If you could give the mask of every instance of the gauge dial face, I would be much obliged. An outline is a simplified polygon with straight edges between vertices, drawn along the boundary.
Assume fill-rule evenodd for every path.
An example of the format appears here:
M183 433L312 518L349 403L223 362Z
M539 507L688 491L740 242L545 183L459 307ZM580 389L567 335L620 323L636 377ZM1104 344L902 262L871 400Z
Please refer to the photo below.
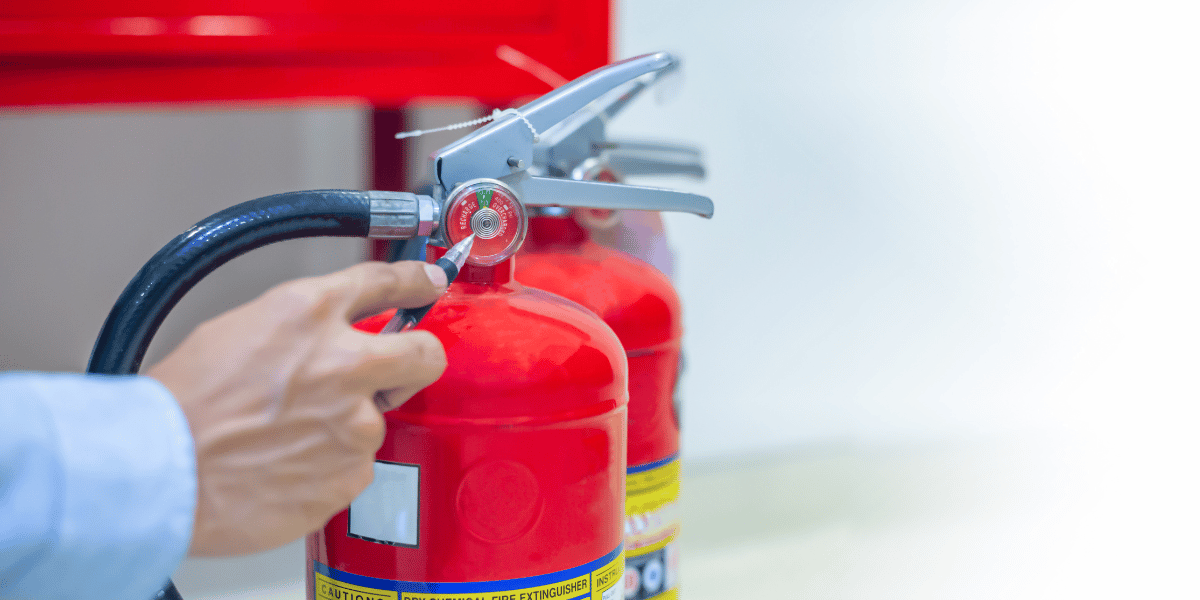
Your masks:
M486 179L469 182L459 186L452 194L446 213L447 236L453 245L473 233L477 235L467 262L472 264L486 266L496 264L510 257L519 249L526 233L526 215L514 192L499 181Z

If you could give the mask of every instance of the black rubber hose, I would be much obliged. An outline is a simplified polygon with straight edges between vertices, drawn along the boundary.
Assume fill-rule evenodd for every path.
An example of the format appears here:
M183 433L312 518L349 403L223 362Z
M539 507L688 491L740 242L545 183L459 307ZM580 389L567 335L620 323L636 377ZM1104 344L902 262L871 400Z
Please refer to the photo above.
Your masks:
M124 375L137 373L151 340L168 313L187 292L206 275L231 259L254 249L279 241L307 237L367 237L370 223L370 200L367 192L344 190L321 190L283 193L245 202L219 212L201 221L166 245L148 261L123 291L109 315L96 341L88 367L88 373Z
M174 584L172 580L168 580L164 586L150 599L153 600L182 600L181 596Z
M187 292L205 276L229 260L254 249L279 241L307 237L367 237L370 225L370 199L366 192L343 190L320 190L283 193L252 200L221 211L201 221L166 245L147 262L121 294L109 315L96 341L88 367L88 373L120 375L137 374L151 340L168 313ZM152 600L183 600L172 581L168 580Z

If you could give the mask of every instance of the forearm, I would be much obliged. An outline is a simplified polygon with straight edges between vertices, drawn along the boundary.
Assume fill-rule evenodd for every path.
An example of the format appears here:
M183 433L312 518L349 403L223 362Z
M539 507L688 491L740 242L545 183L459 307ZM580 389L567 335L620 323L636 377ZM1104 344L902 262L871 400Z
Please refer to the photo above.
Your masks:
M144 600L159 588L187 552L195 509L196 483L194 448L186 419L168 391L153 379L142 377L115 378L61 374L0 374L0 597L82 597Z

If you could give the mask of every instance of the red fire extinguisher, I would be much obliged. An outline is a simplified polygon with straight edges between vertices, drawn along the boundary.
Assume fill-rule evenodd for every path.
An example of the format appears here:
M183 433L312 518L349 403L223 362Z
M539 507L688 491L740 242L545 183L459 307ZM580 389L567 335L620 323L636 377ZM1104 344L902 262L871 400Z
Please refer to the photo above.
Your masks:
M595 311L617 334L627 355L629 367L629 435L625 535L626 563L624 594L626 600L670 600L678 597L679 550L676 541L681 525L679 506L680 476L680 432L676 385L680 369L682 324L679 298L667 276L646 262L592 241L589 229L612 228L621 218L620 213L577 208L573 211L542 209L531 221L529 238L515 274L522 283L559 294ZM549 131L535 150L535 164L547 173L570 179L618 183L625 175L680 175L703 179L705 172L698 148L660 143L613 141L606 137L608 121L654 81L636 81L593 102L589 109ZM625 209L650 209L655 207L630 203Z
M437 335L446 349L448 367L443 377L386 416L387 435L377 457L374 483L349 506L309 539L309 599L368 598L462 600L479 598L516 600L584 598L615 600L622 595L626 393L626 361L618 339L595 315L557 296L525 287L513 280L513 257L526 231L525 212L511 189L495 180L461 185L447 205L446 232L451 244L475 231L477 240L468 264L419 326ZM378 332L391 316L390 311L357 324L361 329ZM436 260L445 250L433 247L429 259Z
M628 480L626 484L626 598L637 599L673 594L677 579L677 549L674 543L679 527L678 501L679 485L679 425L672 401L680 353L681 324L679 300L666 277L651 266L622 253L594 243L573 218L536 217L532 221L527 252L522 253L515 277L524 284L554 292L584 305L603 318L620 339L629 363L629 419Z

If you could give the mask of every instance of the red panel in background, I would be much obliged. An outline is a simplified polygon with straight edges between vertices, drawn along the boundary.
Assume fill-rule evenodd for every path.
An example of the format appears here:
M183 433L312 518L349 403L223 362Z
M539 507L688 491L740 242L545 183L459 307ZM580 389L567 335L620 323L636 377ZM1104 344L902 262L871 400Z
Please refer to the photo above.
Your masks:
M296 100L304 102L363 101L378 105L400 105L415 97L471 97L493 103L546 92L551 86L497 58L497 48L506 44L570 79L610 62L610 6L608 0L525 0L518 2L463 0L404 2L397 0L192 0L165 2L158 0L85 1L75 0L38 0L0 5L0 105L19 106L112 103L195 103Z

